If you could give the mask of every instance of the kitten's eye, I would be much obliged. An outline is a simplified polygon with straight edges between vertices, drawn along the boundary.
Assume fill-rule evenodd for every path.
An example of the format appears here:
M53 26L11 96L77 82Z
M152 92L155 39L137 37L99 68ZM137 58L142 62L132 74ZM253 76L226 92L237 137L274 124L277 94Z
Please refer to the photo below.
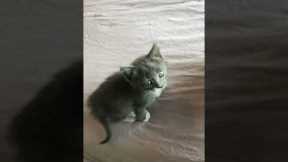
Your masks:
M160 78L164 77L164 72L160 72L159 75Z

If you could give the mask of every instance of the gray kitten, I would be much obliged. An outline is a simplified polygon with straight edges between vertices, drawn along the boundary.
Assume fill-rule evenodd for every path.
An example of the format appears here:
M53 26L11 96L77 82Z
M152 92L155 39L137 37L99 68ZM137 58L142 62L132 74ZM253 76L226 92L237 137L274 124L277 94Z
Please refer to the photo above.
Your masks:
M135 115L136 121L146 121L150 114L147 110L157 98L161 95L162 91L166 88L167 84L167 70L166 63L160 53L160 51L156 44L153 44L153 47L147 55L138 58L132 62L131 66L121 67L120 70L109 77L101 84L97 90L92 93L88 100L88 103L92 113L103 125L106 131L106 138L99 143L103 144L106 143L110 140L111 136L111 131L109 125L110 122L117 122L122 121L130 115L133 114Z

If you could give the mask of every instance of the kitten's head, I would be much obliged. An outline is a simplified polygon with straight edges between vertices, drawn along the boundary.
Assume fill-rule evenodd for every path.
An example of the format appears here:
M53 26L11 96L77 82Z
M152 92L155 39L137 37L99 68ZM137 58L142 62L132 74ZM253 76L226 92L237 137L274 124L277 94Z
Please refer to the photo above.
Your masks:
M152 90L158 88L164 89L167 85L167 69L166 64L162 56L161 55L160 51L156 44L154 44L152 48L148 54L137 59L133 62L131 66L125 67L121 67L121 69L120 70L124 77L130 84L132 86L137 89L144 90Z

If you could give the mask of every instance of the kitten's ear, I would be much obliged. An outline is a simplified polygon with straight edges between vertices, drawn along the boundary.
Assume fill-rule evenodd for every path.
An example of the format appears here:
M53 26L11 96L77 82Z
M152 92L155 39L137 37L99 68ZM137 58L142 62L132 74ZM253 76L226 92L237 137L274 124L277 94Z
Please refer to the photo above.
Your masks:
M162 58L159 47L158 47L156 43L154 43L151 49L147 55L146 57L151 58Z
M124 67L120 67L120 71L124 78L129 82L131 81L132 77L135 73L135 69L137 69L133 66L126 66Z

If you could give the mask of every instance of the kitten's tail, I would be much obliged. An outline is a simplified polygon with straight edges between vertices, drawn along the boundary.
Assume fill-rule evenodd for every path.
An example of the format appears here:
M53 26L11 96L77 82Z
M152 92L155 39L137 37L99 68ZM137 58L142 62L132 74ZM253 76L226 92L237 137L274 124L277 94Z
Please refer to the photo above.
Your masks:
M92 94L91 97L90 95L87 103L87 106L91 108L91 112L95 118L97 118L104 128L106 133L106 135L105 139L100 142L100 144L104 144L108 142L111 138L112 134L111 136L111 131L108 120L105 116L106 115L102 116L104 115L98 115L104 113L102 112L98 112L96 107L98 106L96 105L95 104L95 95Z
M111 138L111 130L109 126L109 124L106 118L101 118L100 116L99 120L102 124L105 130L106 134L106 135L105 139L100 142L100 144L104 144L108 142Z

